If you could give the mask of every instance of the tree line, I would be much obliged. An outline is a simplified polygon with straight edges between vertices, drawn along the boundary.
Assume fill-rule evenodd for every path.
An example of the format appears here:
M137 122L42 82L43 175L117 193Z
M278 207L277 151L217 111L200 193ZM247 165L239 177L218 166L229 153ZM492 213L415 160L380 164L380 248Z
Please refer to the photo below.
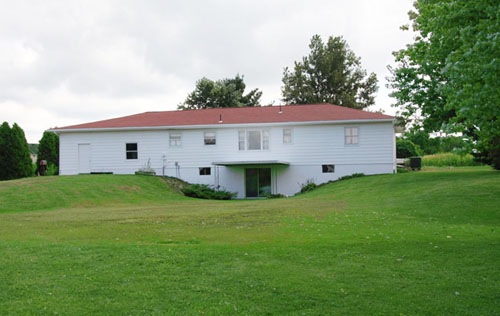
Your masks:
M59 163L59 137L54 133L45 131L39 143L38 150L37 161L33 162L31 158L29 145L26 139L24 131L16 122L11 127L8 122L3 122L0 126L0 180L9 180L33 176L39 173L40 163L43 159L46 163L44 168L48 168L50 174L57 174Z
M470 0L466 1L426 0L417 0L414 4L415 9L409 12L411 24L402 27L406 30L412 30L416 36L414 42L394 53L397 65L390 69L393 75L389 79L389 85L393 90L392 96L397 100L395 105L399 110L400 123L417 132L459 134L471 144L471 152L479 159L500 170L500 125L498 121L500 114L500 65L499 61L500 51L499 20L500 4L499 0Z
M294 63L294 68L285 67L283 73L282 100L288 104L301 104L330 103L358 109L363 109L374 104L374 99L377 88L377 78L374 73L368 74L361 66L361 59L349 47L346 41L341 37L329 37L325 43L319 35L313 35L309 47L311 51L309 55ZM259 89L255 89L246 94L244 91L246 87L243 76L238 74L234 77L215 81L207 78L202 78L196 82L196 87L177 108L183 110L251 106L259 106L262 93Z
M449 1L445 0L416 0L413 9L408 13L412 25L401 26L403 30L411 30L415 33L414 42L394 53L395 67L388 66L391 73L387 86L393 90L391 96L396 99L397 117L398 123L408 131L403 137L409 140L410 136L429 134L459 135L477 160L487 163L500 170L500 125L498 121L500 114L500 66L499 59L500 49L499 22L500 2L496 0ZM368 74L361 66L360 60L342 37L329 37L325 43L319 35L314 35L309 43L310 54L295 62L292 68L285 67L283 73L282 100L288 104L330 103L358 109L365 109L374 103L374 96L378 88L375 74ZM259 106L261 93L257 88L245 95L243 77L238 75L233 79L214 81L204 78L198 81L195 89L184 102L179 105L179 109L193 109L210 107Z
M416 144L426 153L452 148L472 153L480 160L500 170L500 130L498 120L500 114L499 59L498 13L500 9L500 2L492 0L449 1L445 0L415 0L414 9L408 13L412 25L402 26L406 30L412 30L416 35L413 43L394 53L396 67L388 67L392 74L387 85L394 90L391 95L396 99L397 116L398 124L406 128L403 138ZM378 79L374 73L369 74L361 66L361 60L342 37L329 37L325 43L319 35L314 35L309 43L310 53L283 70L281 94L283 103L292 104L330 103L357 109L365 109L374 104ZM177 108L182 110L252 106L259 106L262 93L258 88L245 93L246 86L243 75L238 74L233 78L214 80L203 78L197 81L195 88ZM0 180L31 176L36 172L31 165L28 148L23 130L15 123L11 128L5 121L0 128ZM40 142L37 166L41 160L46 160L54 171L58 169L58 138L56 134L46 132ZM430 133L443 133L449 135L459 135L441 139L429 138Z

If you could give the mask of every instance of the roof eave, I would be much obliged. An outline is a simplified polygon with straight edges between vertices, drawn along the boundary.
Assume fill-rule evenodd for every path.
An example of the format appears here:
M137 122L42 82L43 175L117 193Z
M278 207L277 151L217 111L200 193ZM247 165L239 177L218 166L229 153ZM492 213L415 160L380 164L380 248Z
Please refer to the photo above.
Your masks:
M363 119L314 121L298 122L280 122L258 123L248 123L228 124L222 123L214 124L192 125L176 125L154 126L121 127L109 127L105 128L101 127L93 128L60 128L62 129L55 128L47 131L58 133L57 134L65 133L88 132L101 132L124 131L134 131L157 130L163 130L174 129L178 130L199 129L230 128L266 127L267 126L285 126L326 125L358 124L361 123L394 123L395 119L391 118L383 119Z

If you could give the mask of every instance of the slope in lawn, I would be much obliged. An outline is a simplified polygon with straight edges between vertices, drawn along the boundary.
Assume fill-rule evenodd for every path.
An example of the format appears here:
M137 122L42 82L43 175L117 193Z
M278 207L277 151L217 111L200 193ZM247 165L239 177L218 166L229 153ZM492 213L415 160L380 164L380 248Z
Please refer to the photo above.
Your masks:
M39 177L0 182L0 212L8 212L42 210L78 207L89 207L147 203L153 204L167 202L173 199L178 199L182 197L169 188L161 178L155 177L118 175L82 175L78 176Z
M164 191L164 185L155 178L141 178L143 191L128 203L108 201L87 187L89 194L96 196L95 207L63 207L58 203L57 210L29 212L12 212L0 214L0 280L0 315L35 314L232 315L499 315L498 296L500 249L500 173L484 168L470 168L366 177L333 183L308 194L286 199L250 201L207 201L184 198ZM128 177L103 176L101 190L126 183ZM121 196L118 189L108 195ZM61 190L69 195L75 188ZM76 195L74 200L86 201Z

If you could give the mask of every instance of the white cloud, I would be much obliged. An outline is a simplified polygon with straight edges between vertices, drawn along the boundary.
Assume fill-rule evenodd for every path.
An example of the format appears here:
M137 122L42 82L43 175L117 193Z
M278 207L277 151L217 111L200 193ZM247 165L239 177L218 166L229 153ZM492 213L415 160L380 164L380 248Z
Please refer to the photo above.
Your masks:
M280 103L280 91L283 68L307 55L309 40L316 33L324 37L343 35L368 71L377 73L380 87L376 108L384 108L390 112L388 92L385 86L386 66L392 62L391 52L404 46L411 38L399 30L399 26L408 22L406 13L411 7L412 0L387 0L377 1L363 0L341 1L321 0L299 1L272 0L236 1L225 0L191 1L80 0L14 1L0 0L0 121L17 122L25 131L30 143L40 139L44 129L152 110L173 110L194 87L196 81L204 76L215 80L234 76L238 73L245 76L248 89L258 88L263 91L262 104Z

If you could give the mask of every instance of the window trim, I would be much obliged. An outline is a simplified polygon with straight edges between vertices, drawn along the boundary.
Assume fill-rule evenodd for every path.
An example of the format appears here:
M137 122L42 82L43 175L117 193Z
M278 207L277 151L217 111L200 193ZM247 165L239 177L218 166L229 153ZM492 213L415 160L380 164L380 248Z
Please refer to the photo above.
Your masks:
M349 146L355 146L359 145L359 127L357 126L353 126L349 127L344 127L344 145ZM353 131L356 131L355 135L354 133L353 135Z
M125 156L126 160L137 160L138 158L138 143L136 142L132 143L132 142L130 143L125 143ZM135 145L135 149L129 149L129 145Z

